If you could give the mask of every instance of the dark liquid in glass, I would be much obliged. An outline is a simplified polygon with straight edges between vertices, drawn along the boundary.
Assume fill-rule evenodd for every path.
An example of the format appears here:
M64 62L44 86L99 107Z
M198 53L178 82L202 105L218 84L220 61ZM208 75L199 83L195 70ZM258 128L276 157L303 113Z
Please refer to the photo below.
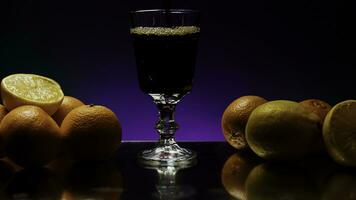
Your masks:
M135 52L137 66L139 79L140 87L145 93L154 94L186 94L191 90L193 81L199 31L195 26L191 31L168 30L170 28L148 28L142 27L135 31L131 30Z

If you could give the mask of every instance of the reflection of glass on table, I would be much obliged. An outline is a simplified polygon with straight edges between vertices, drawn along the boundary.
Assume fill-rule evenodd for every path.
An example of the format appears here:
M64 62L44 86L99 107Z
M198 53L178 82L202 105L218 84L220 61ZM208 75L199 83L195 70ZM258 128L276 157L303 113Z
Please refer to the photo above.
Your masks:
M194 167L192 166L196 163L190 163L193 165L175 166L171 166L149 167L145 167L148 169L152 169L156 170L158 176L158 180L156 186L156 191L153 195L158 199L167 200L167 199L171 200L188 199L193 197L196 193L195 189L192 187L185 185L180 185L176 181L176 176L178 172L179 171L187 168Z

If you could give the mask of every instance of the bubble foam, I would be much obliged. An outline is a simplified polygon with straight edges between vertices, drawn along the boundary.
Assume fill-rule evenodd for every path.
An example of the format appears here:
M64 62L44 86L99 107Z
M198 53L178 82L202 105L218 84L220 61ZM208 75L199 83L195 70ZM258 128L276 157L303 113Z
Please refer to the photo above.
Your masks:
M130 29L130 33L132 34L143 35L147 35L166 36L180 36L198 33L200 32L200 28L195 26L180 26L178 27L137 27Z

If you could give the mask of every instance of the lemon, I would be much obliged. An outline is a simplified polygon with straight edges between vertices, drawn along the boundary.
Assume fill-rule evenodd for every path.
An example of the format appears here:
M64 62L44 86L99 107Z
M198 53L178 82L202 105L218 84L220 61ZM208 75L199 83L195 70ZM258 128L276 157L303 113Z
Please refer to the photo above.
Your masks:
M7 110L11 110L17 107L24 105L32 105L37 106L43 109L50 115L56 112L63 100L64 95L59 84L55 81L49 78L37 75L31 74L14 74L4 78L1 82L1 94L3 103Z
M324 122L323 127L323 136L324 140L327 150L330 155L337 163L348 166L356 166L356 100L348 100L337 104L331 110L327 115Z
M287 160L292 160L301 158L314 151L319 140L322 140L321 131L319 127L319 117L303 108L300 104L292 101L282 100L275 101L271 101L258 106L250 115L246 128L246 139L251 149L259 156L266 159Z

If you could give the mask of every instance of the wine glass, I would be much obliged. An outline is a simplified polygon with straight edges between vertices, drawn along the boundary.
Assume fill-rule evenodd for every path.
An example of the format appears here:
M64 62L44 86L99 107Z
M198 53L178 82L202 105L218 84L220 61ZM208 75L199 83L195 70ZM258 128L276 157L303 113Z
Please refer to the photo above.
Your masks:
M153 166L171 166L186 165L192 163L196 158L196 153L190 150L181 147L175 142L174 135L178 127L174 119L174 112L177 104L192 88L198 44L198 40L200 32L199 21L200 15L198 11L182 9L157 9L153 10L140 10L131 12L131 25L130 32L133 42L140 87L142 91L151 96L159 111L159 119L156 125L156 129L161 136L155 147L151 149L143 151L139 156L141 163Z

